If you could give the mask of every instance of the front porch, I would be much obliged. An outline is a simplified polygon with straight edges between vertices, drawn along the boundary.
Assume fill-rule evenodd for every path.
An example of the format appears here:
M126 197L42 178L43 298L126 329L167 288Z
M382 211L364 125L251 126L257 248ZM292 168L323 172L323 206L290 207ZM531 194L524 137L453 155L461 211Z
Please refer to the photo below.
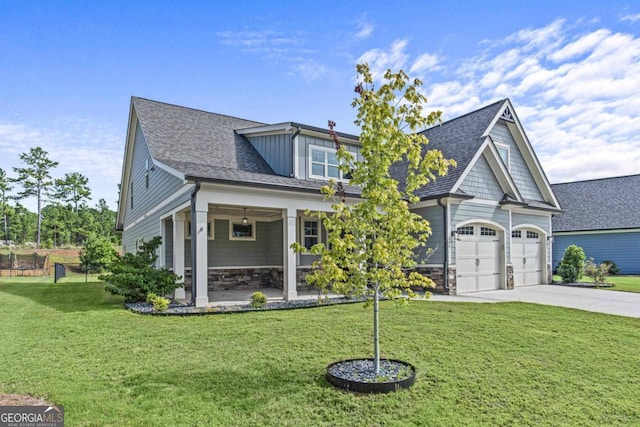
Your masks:
M317 298L317 290L309 291L305 278L315 257L295 253L290 246L297 241L308 247L325 239L320 221L305 214L305 210L328 211L331 205L319 195L298 195L292 199L283 198L282 193L272 195L246 189L215 187L208 188L203 185L194 202L182 206L163 218L160 229L163 242L159 259L160 265L168 267L184 279L185 287L177 289L174 296L177 300L191 300L192 291L196 307L204 307L226 302L230 298L235 301L239 298L247 302L252 292L260 290L273 299L277 293L283 300L295 300L300 296Z

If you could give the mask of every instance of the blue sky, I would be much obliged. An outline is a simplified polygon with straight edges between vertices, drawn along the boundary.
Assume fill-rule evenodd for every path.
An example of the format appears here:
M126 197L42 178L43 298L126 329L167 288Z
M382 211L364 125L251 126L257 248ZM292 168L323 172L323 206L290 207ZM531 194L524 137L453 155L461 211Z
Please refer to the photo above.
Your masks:
M364 2L234 1L128 2L22 1L0 0L0 167L12 174L11 167L19 164L18 155L39 144L60 164L53 177L76 170L89 177L95 203L102 197L115 209L131 95L266 122L296 121L325 128L327 119L337 121L339 131L357 133L351 106L356 63L367 60L376 73L401 68L424 80L429 109L442 109L445 118L452 118L509 96L551 182L559 182L640 173L640 4L632 1L568 1Z

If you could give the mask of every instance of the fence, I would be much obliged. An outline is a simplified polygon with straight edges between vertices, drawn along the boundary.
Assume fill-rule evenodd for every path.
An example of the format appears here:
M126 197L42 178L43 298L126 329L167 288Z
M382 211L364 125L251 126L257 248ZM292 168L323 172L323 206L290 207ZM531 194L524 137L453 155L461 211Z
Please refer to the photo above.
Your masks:
M11 253L7 254L0 254L0 276L42 276L49 275L49 258L48 254L44 255L39 255L38 253L28 254L22 254Z

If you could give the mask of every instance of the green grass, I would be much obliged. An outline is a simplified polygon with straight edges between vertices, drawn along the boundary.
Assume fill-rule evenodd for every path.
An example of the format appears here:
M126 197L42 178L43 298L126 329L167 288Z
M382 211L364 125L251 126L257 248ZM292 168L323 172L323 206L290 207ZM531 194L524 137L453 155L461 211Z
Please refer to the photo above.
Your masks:
M601 288L599 289L609 290L631 292L640 293L640 276L611 276L607 278L607 283L611 283L615 285L614 287L610 288ZM590 283L594 283L592 279L586 276L582 277L579 282ZM562 281L561 277L557 275L554 275L552 280L560 282Z
M417 367L417 382L413 388L388 395L359 395L334 389L325 379L325 367L330 361L371 355L371 311L358 304L298 310L189 317L158 317L137 315L123 309L120 299L103 292L101 283L4 283L0 283L0 360L0 391L35 395L65 406L67 425L125 426L168 425L344 426L467 425L603 426L640 424L640 320L524 303L476 304L433 302L414 302L406 309L384 301L381 312L382 355L409 361Z

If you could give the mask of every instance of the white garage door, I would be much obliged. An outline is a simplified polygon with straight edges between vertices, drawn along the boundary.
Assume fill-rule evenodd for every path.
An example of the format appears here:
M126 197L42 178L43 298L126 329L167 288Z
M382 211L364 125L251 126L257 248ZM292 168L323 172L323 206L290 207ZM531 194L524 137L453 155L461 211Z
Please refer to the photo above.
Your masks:
M543 257L542 239L539 233L532 230L520 229L512 231L511 250L511 257L513 266L514 278L514 286L534 285L543 283L542 255Z
M481 225L468 225L457 228L458 238L456 245L456 261L457 277L456 285L458 293L499 289L501 282L501 246L500 233L493 228Z

